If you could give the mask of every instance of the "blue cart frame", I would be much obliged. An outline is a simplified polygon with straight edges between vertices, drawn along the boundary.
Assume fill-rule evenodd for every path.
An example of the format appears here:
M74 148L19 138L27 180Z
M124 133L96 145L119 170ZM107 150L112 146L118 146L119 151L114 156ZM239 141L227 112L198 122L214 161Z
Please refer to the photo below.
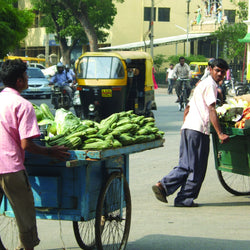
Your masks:
M71 151L70 159L66 162L58 162L51 158L32 154L26 153L25 165L28 173L33 192L36 210L36 217L39 219L64 220L73 221L73 227L76 239L79 245L83 249L92 249L95 247L102 250L104 245L112 245L120 249L125 249L128 238L131 218L131 201L128 183L129 181L129 154L160 147L164 144L164 139L144 143L132 145L120 148L103 150L104 151L91 151L79 150ZM115 236L111 237L105 236L106 228L112 224L116 223L123 224L123 231L120 237ZM10 205L5 196L1 204L0 213L4 215L0 217L14 218L14 214ZM7 245L7 240L4 241L2 232L0 230L0 249L5 249L3 245ZM84 227L89 232L81 232ZM117 225L113 225L113 231Z

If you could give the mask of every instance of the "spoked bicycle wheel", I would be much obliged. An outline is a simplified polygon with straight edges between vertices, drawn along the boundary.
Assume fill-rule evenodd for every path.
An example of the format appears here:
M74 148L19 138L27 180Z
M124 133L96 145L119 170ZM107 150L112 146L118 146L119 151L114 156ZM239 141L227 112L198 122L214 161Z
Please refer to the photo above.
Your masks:
M96 238L96 245L98 250L107 249L125 249L127 242L129 234L131 219L131 200L129 188L128 184L125 177L119 172L113 172L109 177L107 181L101 191L98 200L96 215L96 222L95 226Z
M73 221L73 228L75 237L78 244L81 248L86 250L90 250L95 248L95 219L91 219L93 220L85 221Z
M15 218L11 217L8 217L4 215L0 215L0 250L11 250L16 249L19 245L19 236L18 229L17 227Z
M232 194L239 196L244 195L249 195L250 193L250 176L246 176L229 172L217 170L217 174L220 182L225 189Z

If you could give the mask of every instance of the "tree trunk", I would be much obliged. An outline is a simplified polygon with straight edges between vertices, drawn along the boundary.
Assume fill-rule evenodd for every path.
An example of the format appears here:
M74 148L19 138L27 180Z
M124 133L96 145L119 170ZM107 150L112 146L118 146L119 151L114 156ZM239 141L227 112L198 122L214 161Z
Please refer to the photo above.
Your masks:
M73 15L78 19L82 26L84 30L89 41L89 43L90 51L93 52L98 51L98 41L97 36L95 30L93 26L90 22L88 18L87 7L85 3L81 1L78 2L77 7L76 7L75 3L71 0L59 0L57 1L64 5L65 8L70 8L70 11L71 9Z
M78 18L85 31L87 37L89 41L89 43L90 51L93 52L98 51L98 41L94 28L89 22L86 18L85 16L79 16Z
M72 47L71 46L67 46L67 44L66 39L62 39L60 40L59 38L59 43L61 54L62 52L62 56L63 64L66 65L66 64L70 65L70 56L72 49Z

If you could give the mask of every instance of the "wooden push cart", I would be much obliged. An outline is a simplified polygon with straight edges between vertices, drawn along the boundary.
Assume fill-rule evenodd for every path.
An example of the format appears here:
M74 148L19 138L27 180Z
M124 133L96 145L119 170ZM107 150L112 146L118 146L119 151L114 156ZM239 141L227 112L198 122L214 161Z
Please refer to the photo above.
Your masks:
M101 151L87 151L81 150L71 151L71 156L68 162L55 162L52 158L42 157L38 155L26 154L25 165L27 169L34 196L36 211L38 219L63 220L73 221L73 228L76 240L79 246L83 249L107 249L110 247L113 249L125 249L130 229L131 215L131 203L130 192L128 183L129 175L129 154L159 147L163 145L164 140L156 140L150 142L132 145L120 148ZM18 235L15 240L13 237L14 233L13 227L14 215L10 205L5 196L1 204L0 229L0 249L15 249L18 244Z

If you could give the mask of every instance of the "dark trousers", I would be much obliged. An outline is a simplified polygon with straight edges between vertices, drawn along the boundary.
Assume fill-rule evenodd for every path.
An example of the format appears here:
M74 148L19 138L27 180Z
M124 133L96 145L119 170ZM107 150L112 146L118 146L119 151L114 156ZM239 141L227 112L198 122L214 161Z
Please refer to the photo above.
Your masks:
M168 93L171 94L172 94L172 92L174 84L174 79L169 79L168 77Z
M177 195L175 199L175 203L181 203L188 206L192 204L193 200L197 198L206 173L209 151L209 136L199 132L193 130L187 129L183 129L181 132L181 137L179 157L179 163L169 174L162 178L161 183L166 191L167 195L172 195L180 186L181 188Z

